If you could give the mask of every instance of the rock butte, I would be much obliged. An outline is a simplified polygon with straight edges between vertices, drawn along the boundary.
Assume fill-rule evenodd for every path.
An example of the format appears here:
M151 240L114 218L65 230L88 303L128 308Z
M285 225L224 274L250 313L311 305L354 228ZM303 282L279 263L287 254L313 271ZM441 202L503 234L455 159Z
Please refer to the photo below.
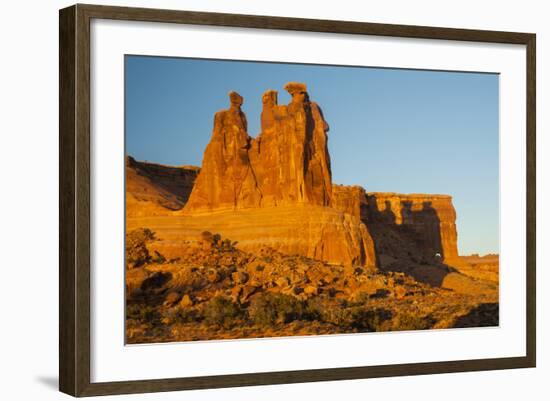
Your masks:
M248 136L246 116L241 109L243 98L236 92L229 93L230 107L215 114L212 137L205 150L201 169L180 168L159 179L153 172L166 167L132 161L127 167L127 202L141 201L154 204L156 208L134 215L142 217L165 214L165 218L147 219L137 222L129 221L129 225L142 225L162 233L161 253L177 257L180 240L197 240L203 230L221 233L223 237L238 241L238 247L251 253L267 246L285 253L297 254L344 266L382 267L387 261L414 259L430 261L440 258L447 262L457 257L455 213L451 197L446 195L367 193L362 187L333 185L327 133L329 128L320 107L310 100L304 84L292 82L284 86L293 98L288 105L278 105L276 90L269 90L262 96L261 133L256 139ZM145 197L131 193L145 187L148 191ZM179 185L182 189L179 198L173 192Z

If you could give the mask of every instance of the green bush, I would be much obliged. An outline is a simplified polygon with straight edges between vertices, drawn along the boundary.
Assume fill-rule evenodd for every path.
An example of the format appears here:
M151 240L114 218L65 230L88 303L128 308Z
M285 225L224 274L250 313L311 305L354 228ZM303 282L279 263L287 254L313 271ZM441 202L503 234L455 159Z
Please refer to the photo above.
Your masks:
M208 302L204 308L203 313L205 322L209 324L216 324L228 327L234 324L236 320L242 318L244 314L240 307L229 299L221 296L217 296Z
M281 323L288 323L292 321L301 319L304 312L304 307L302 303L292 296L283 294L271 293L263 293L252 301L248 311L249 315L256 324L264 326L270 326Z

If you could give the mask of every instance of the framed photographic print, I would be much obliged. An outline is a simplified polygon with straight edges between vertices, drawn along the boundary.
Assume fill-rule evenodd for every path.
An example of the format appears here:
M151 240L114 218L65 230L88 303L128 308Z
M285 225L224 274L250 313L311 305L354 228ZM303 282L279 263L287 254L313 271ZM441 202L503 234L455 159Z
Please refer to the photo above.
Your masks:
M60 391L76 396L147 392L535 367L535 34L85 5L76 5L60 11Z

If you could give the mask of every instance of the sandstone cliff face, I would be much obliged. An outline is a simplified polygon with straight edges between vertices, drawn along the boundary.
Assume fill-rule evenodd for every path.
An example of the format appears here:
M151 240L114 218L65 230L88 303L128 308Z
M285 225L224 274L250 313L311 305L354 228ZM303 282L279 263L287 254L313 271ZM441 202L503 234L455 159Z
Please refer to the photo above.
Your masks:
M457 247L456 216L451 197L446 195L412 194L380 193L366 193L362 187L333 185L333 207L346 213L360 218L364 222L373 238L378 254L400 259L415 259L419 261L433 261L436 254L440 254L442 261L451 262L457 259L458 255Z
M127 225L128 230L146 226L163 238L156 243L156 250L169 259L183 258L186 247L183 242L197 243L203 231L217 232L225 238L237 241L237 248L254 254L268 247L289 255L300 255L337 265L374 267L375 263L374 245L365 225L352 216L326 206L283 206L266 208L242 209L232 212L190 215L185 214L147 218L137 220L129 219Z
M402 227L401 232L407 232L417 245L416 248L421 248L428 257L439 253L445 262L452 261L458 257L456 223L456 213L452 203L452 197L447 195L405 194L387 193L367 193L368 211L368 226L374 228L375 225L384 225L390 227Z
M189 197L200 168L192 166L175 167L137 161L131 157L126 157L126 204L127 216L138 216L161 215L183 208Z
M368 216L367 198L365 190L359 186L355 186L333 185L332 192L333 197L332 200L332 206L337 209L358 218L365 223L367 222Z

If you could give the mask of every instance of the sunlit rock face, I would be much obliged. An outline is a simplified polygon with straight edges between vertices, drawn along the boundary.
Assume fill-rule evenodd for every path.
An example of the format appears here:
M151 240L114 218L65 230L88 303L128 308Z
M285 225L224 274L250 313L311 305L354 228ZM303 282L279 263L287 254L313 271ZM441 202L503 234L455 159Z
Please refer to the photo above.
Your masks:
M278 105L276 90L269 90L262 96L261 133L255 140L248 135L246 118L241 109L243 98L235 92L230 93L230 108L216 113L211 140L204 153L201 171L182 214L190 216L209 215L209 222L226 221L225 213L232 213L231 225L226 229L225 236L239 241L246 247L266 245L278 250L289 251L333 263L369 266L375 266L374 247L367 229L358 216L346 213L332 207L332 183L327 133L328 125L319 106L310 100L305 84L292 82L284 86L293 98L288 105ZM250 216L260 217L257 213L245 211L255 209L271 210L261 214L261 220L251 221Z
M214 117L214 126L211 139L204 153L201 172L197 178L193 190L185 208L188 212L197 211L233 210L238 208L257 207L261 204L261 192L250 161L249 152L251 145L251 139L247 132L247 124L246 117L241 109L243 98L234 91L229 94L231 104L229 109L217 112Z
M290 83L284 86L293 98L289 105L277 105L277 91L269 90L262 96L263 108L261 118L262 133L254 139L248 135L246 118L241 109L243 98L235 92L229 93L231 108L216 113L211 141L205 150L201 172L185 209L189 212L200 211L233 210L251 208L301 204L330 206L332 189L330 163L327 142L328 126L318 105L310 101L304 84Z

